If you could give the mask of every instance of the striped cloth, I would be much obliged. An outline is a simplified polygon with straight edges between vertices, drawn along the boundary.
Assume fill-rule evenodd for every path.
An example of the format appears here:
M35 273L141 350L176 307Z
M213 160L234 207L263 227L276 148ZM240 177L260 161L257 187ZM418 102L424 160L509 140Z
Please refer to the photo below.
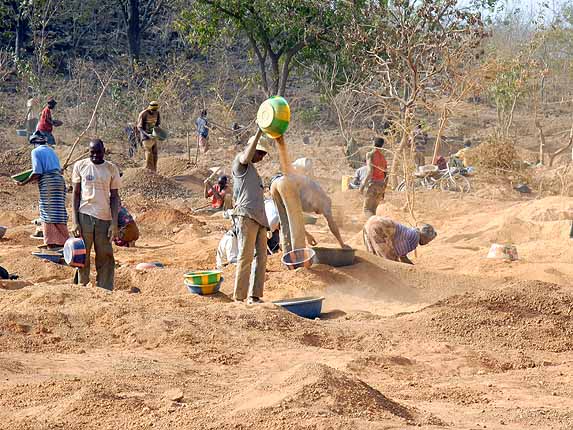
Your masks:
M62 224L67 224L68 217L65 204L66 194L64 178L58 170L54 170L40 175L39 182L39 192L40 196L39 203L40 217L43 223Z
M417 248L420 239L418 230L414 228L409 228L396 222L396 231L394 237L394 247L396 252L399 257L403 257Z

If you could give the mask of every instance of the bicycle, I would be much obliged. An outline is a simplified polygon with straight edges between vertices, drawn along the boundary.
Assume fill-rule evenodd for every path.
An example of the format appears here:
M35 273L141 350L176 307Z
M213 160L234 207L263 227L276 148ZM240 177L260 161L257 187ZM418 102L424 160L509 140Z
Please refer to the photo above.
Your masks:
M427 166L422 166L414 173L413 186L414 190L425 189L434 189L438 188L442 191L460 192L469 193L471 189L471 185L469 181L463 174L462 169L455 167L450 167L448 163L446 170L440 170L435 166L431 165ZM400 192L405 191L407 187L406 181L404 178L395 189Z

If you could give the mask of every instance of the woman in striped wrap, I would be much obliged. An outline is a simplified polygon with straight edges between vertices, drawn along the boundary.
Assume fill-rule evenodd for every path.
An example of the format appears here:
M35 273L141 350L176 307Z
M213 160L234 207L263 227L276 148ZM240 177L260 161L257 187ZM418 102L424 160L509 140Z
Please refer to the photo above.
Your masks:
M44 243L48 249L58 249L62 247L69 236L67 225L66 196L65 182L63 177L59 160L55 152L51 147L47 145L47 140L41 136L36 136L31 143L37 145L31 154L32 162L32 175L25 181L17 183L20 185L24 185L30 182L37 181L39 186L39 202L40 218L42 222L44 237Z
M407 255L416 249L418 245L426 245L438 235L430 224L423 224L417 228L410 228L384 217L378 216L371 216L363 228L363 237L366 248L369 252L393 261L405 263L409 264L413 264Z

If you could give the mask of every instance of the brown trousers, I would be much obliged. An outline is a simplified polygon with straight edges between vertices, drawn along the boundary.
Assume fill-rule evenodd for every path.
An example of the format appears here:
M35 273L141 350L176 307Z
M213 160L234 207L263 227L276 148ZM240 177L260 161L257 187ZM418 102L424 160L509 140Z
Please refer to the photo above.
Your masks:
M365 215L370 216L376 215L376 210L378 206L384 199L386 184L385 182L370 182L367 186L365 191L365 195L363 209Z
M267 257L267 245L266 228L247 216L237 216L235 219L238 226L238 242L239 254L237 259L236 274L234 289L234 300L243 300L249 297L256 297L261 298L263 294Z
M145 150L146 169L156 172L157 171L158 155L158 147L156 139L147 139L143 141L143 145Z

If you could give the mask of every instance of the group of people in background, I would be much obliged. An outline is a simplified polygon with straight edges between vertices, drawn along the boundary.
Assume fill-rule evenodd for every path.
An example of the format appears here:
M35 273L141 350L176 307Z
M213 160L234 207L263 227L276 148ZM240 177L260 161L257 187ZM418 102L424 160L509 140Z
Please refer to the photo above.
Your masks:
M233 226L220 245L217 257L218 265L237 262L234 290L234 300L260 303L263 293L267 255L277 251L281 242L283 253L293 250L291 232L282 189L287 188L295 194L303 212L324 216L331 232L342 248L347 248L333 215L331 199L316 180L306 174L276 174L266 189L256 167L270 152L270 146L259 129L234 160L231 167L233 182L232 192L227 175L220 175L215 183L211 176L204 183L204 197L211 200L209 210L230 212ZM74 163L71 180L73 189L72 222L72 235L83 238L86 248L86 265L77 271L75 281L83 286L90 282L90 256L92 247L95 251L96 285L109 290L113 289L115 263L112 244L131 247L140 235L134 219L120 202L121 175L117 166L105 159L105 145L99 138L89 142L89 157ZM366 154L366 165L359 169L354 185L364 194L363 212L368 218L363 230L364 243L368 251L393 261L411 263L407 256L419 245L425 245L437 236L432 226L425 224L418 228L410 228L376 214L377 207L383 202L388 179L388 164L383 152L384 137L375 137L372 149ZM51 116L57 102L50 98L35 123L36 103L28 101L27 124L30 129L36 127L29 140L35 147L32 152L32 175L18 185L38 182L40 198L39 207L45 245L49 250L60 250L69 237L66 202L66 187L60 162L53 148L55 141L52 130L62 124ZM158 150L155 131L161 124L158 102L153 101L138 115L137 130L145 151L145 167L153 172L157 170ZM196 122L198 147L204 152L208 151L209 125L207 119L207 110L203 110ZM313 246L318 243L304 228L305 240ZM265 199L265 188L270 196Z

